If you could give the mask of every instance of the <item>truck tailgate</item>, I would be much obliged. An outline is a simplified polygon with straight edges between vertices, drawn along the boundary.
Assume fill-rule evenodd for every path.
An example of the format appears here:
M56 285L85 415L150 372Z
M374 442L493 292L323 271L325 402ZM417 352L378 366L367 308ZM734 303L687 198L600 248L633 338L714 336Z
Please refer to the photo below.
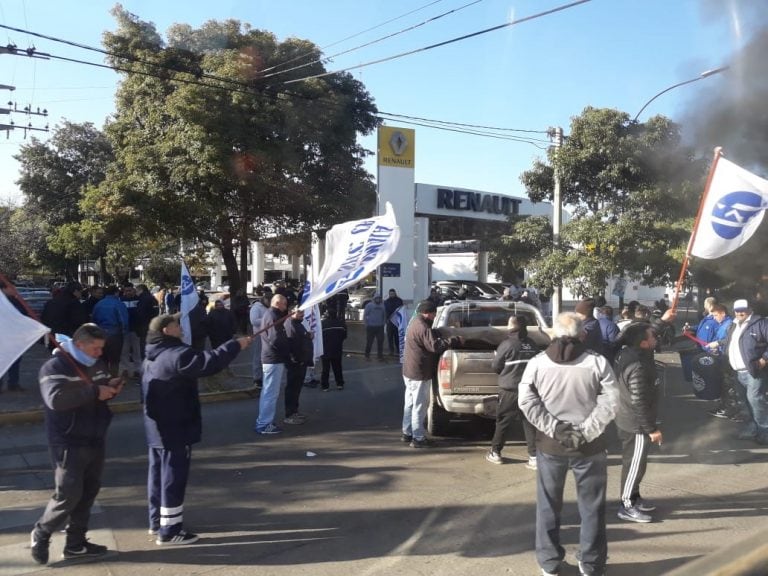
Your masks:
M451 375L450 382L454 386L449 389L442 387L442 378L440 382L443 394L496 394L498 390L496 376L491 367L494 352L486 350L449 350L444 353L444 357L450 355L450 367Z

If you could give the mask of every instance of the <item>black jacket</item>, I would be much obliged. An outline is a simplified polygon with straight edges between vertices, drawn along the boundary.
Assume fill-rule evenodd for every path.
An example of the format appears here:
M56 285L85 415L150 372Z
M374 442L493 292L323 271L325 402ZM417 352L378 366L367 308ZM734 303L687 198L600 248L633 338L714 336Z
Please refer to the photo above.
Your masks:
M341 358L343 354L343 342L347 336L347 329L344 321L338 318L332 319L327 318L322 321L323 351L323 357L330 359Z
M414 380L430 380L436 375L437 363L440 356L444 351L459 344L459 337L453 337L449 340L441 338L438 333L422 315L417 314L411 321L407 329L405 343L403 371L404 377Z
M212 347L215 348L232 338L236 330L236 321L233 313L225 308L214 308L208 314L207 323L208 329L208 333Z
M627 432L649 434L656 431L657 409L658 397L656 383L656 371L652 350L647 351L634 347L625 347L620 352L616 361L615 370L619 386L619 404L616 417L616 423L619 428Z
M83 324L89 322L88 315L84 307L73 294L66 292L62 292L46 303L43 309L41 317L42 323L49 327L54 334L59 333L72 336L77 329Z
M210 351L202 351L192 348L176 338L150 333L142 375L142 392L144 407L144 423L148 446L153 448L176 449L201 441L202 423L197 378L212 375L226 368L241 350L237 340L231 340Z
M760 358L764 358L768 361L768 319L753 314L746 320L747 324L741 333L739 341L739 347L742 357L751 376L755 378L759 377L765 373L760 367L758 362ZM728 329L726 339L723 345L723 349L727 355L732 335L737 326L736 322L732 322Z
M539 353L537 345L527 336L520 338L519 332L510 332L508 338L501 342L497 348L492 363L492 368L499 375L498 384L501 389L512 391L516 391L528 361Z
M81 379L73 364L75 360L57 351L55 355L42 366L39 372L40 391L45 407L45 417L48 440L51 446L73 447L78 446L99 446L103 445L112 415L107 403L98 399L99 394L98 385L107 385L110 377L103 363L99 360L91 368L77 363L78 368L92 381L87 383Z
M285 323L285 330L289 345L289 363L297 365L311 366L314 362L314 354L313 339L301 320L290 318Z

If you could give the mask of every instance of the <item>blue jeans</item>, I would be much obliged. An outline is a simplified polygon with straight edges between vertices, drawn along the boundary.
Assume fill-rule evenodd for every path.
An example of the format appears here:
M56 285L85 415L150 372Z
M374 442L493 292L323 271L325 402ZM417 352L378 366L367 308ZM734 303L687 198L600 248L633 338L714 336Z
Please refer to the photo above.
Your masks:
M425 432L424 423L427 413L431 380L413 380L403 376L405 386L404 405L404 410L402 428L403 434L409 435L418 440L425 439Z
M768 439L768 401L765 396L766 388L764 378L755 378L747 370L735 372L739 382L746 390L747 406L751 415L753 424L756 426L756 435L761 438Z
M277 403L279 396L285 365L281 363L279 364L263 364L264 377L262 389L259 401L259 413L256 422L256 429L261 430L274 421Z
M2 389L2 383L3 379L7 374L8 380L8 389L10 390L19 389L19 379L20 371L21 357L19 357L9 368L6 374L0 376L0 389Z
M261 360L262 342L260 337L255 337L251 344L253 354L252 359L252 372L254 381L263 381L264 373Z
M595 455L580 457L556 456L537 451L536 557L540 567L548 572L557 572L566 553L560 542L560 519L563 503L563 492L568 470L572 470L575 478L579 513L581 518L579 559L584 566L585 574L604 574L607 557L607 544L605 510L607 477L606 452L601 452Z

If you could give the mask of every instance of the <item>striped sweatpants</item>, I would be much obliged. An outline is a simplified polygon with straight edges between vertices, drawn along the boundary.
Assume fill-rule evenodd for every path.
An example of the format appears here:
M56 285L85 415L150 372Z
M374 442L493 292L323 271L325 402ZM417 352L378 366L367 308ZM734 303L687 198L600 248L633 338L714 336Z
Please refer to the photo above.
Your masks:
M623 446L622 459L620 498L623 505L628 508L633 506L636 501L640 496L640 484L645 474L649 448L651 443L648 435L639 433L628 432L618 428L618 434Z

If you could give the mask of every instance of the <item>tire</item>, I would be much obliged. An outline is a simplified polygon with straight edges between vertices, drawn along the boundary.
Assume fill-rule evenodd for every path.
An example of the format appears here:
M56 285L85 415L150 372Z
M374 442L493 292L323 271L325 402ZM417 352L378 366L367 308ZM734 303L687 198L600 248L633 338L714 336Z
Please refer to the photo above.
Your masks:
M450 423L449 413L439 405L434 389L430 389L430 401L427 414L427 431L430 436L443 436L447 435Z

